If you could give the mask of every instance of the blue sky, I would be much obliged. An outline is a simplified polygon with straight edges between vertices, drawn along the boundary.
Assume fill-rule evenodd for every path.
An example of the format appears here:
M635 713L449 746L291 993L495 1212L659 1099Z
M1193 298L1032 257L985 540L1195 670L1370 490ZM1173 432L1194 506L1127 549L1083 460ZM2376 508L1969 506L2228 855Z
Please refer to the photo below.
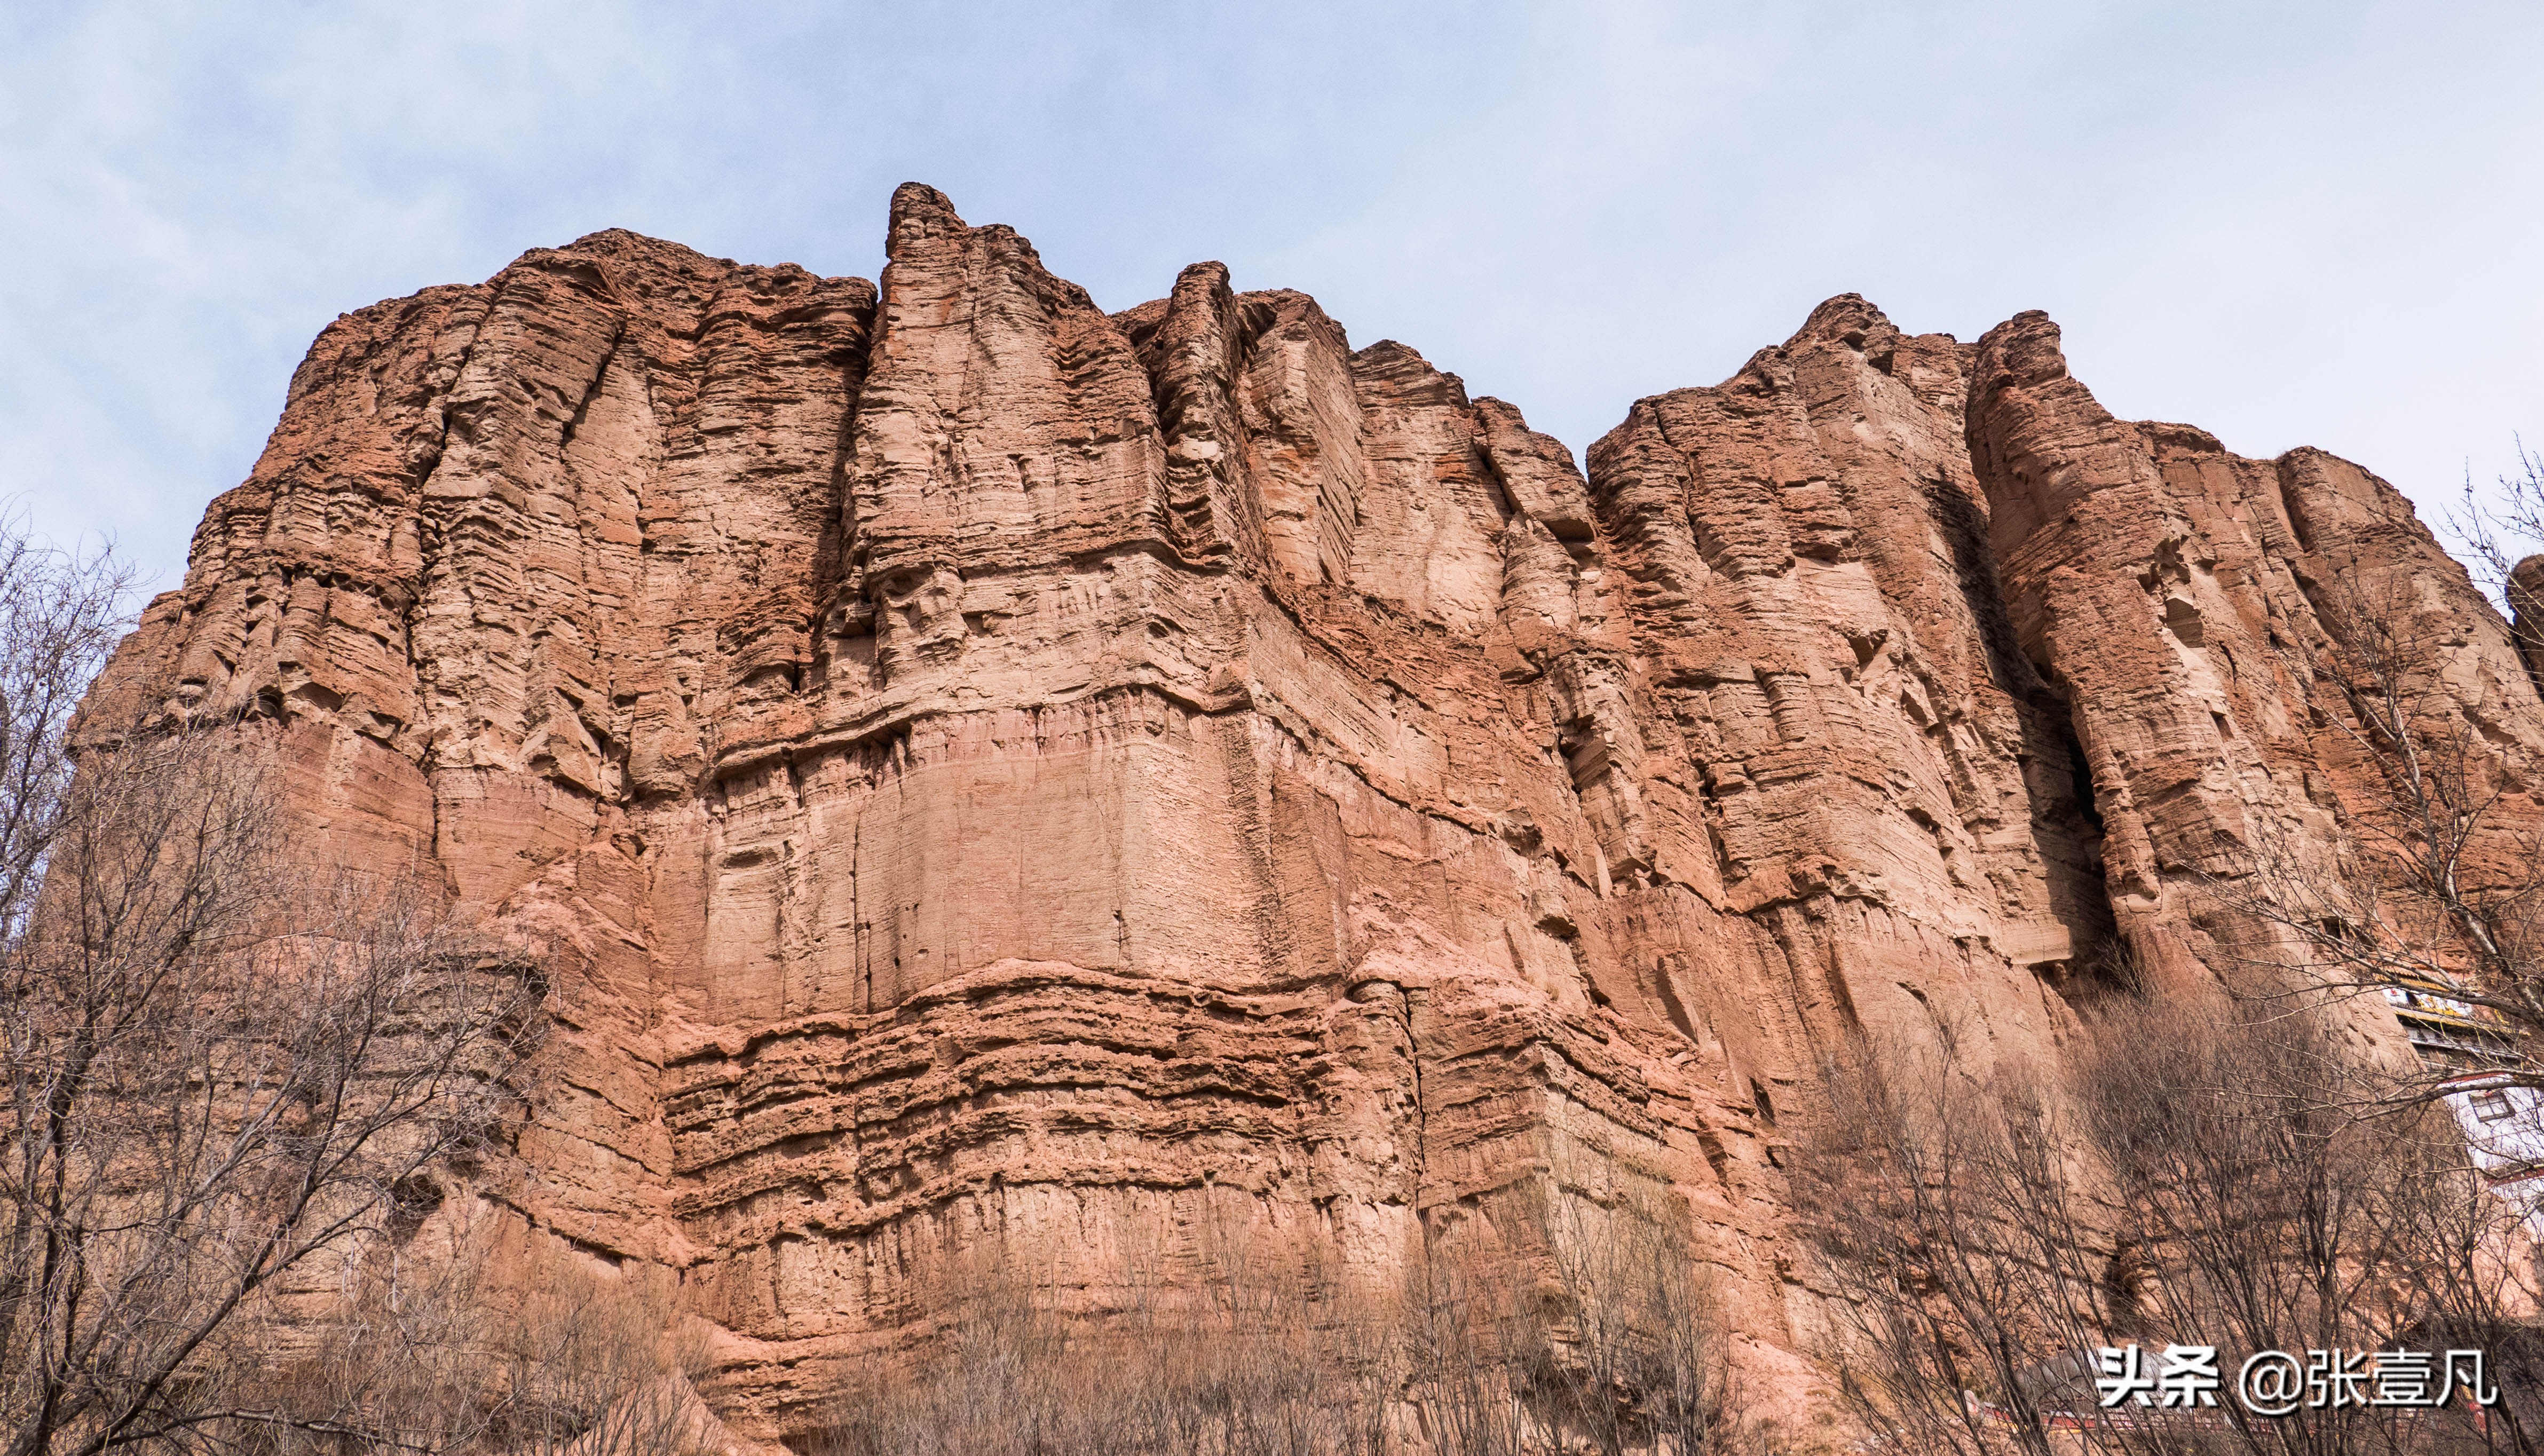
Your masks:
M158 587L174 586L202 505L248 471L310 337L337 313L437 283L483 280L522 250L619 224L740 259L874 277L891 188L913 178L944 188L971 221L1009 221L1109 309L1160 294L1183 263L1224 259L1240 285L1306 288L1364 344L1393 336L1582 448L1643 393L1718 381L1834 292L1863 291L1905 328L1970 337L2021 308L2046 307L2063 325L2074 369L2119 414L2196 422L2251 455L2312 443L2364 461L2430 507L2506 466L2515 434L2544 432L2544 6L2294 4L1199 6L202 5L14 2L0 22L0 488L57 542L113 537Z

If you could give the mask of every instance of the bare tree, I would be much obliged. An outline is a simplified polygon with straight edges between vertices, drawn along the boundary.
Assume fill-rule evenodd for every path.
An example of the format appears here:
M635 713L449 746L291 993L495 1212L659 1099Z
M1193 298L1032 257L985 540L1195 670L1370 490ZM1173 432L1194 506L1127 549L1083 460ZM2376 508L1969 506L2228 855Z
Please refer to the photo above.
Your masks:
M64 821L72 775L68 729L82 693L121 635L130 572L106 552L82 559L30 540L21 520L0 521L0 935L14 941L26 930L48 851Z
M120 581L108 561L71 561L0 532L0 689L8 693L0 836L0 1454L85 1456L116 1449L207 1447L243 1427L304 1418L243 1404L273 1353L237 1336L281 1304L307 1297L332 1264L432 1187L437 1163L489 1137L512 1106L507 1081L533 1030L539 988L524 966L480 953L392 877L314 882L281 852L272 772L256 725L153 724L71 755L69 710L106 649Z
M1954 1037L1930 1052L1861 1047L1828 1074L1833 1113L1816 1131L1795 1189L1801 1212L1837 1293L1838 1337L1828 1356L1839 1372L1839 1395L1869 1433L1904 1449L1939 1453L2050 1452L2051 1375L2063 1361L2122 1323L2110 1304L2108 1214L2074 1166L2074 1130L2053 1095L2025 1068L1983 1078L1961 1060Z
M2129 1288L2141 1329L2191 1333L2226 1351L2228 1368L2258 1350L2389 1350L2444 1333L2451 1343L2504 1332L2507 1309L2534 1297L2497 1258L2514 1240L2514 1212L2486 1194L2454 1124L2438 1109L2390 1094L2391 1074L2362 1064L2313 1016L2288 1014L2236 1021L2224 1006L2145 1009L2099 1048L2081 1078L2093 1147L2121 1194L2120 1247L2141 1253L2144 1275ZM2235 1450L2317 1453L2463 1449L2470 1434L2425 1413L2349 1406L2254 1420L2221 1395L2220 1415L2235 1425ZM2483 1416L2480 1449L2530 1450L2515 1411L2504 1407Z
M2460 1056L2440 1056L2407 1095L2439 1096L2438 1084L2473 1067L2486 1067L2524 1087L2544 1087L2544 1071L2527 1051L2544 1032L2544 826L2533 823L2531 801L2478 709L2455 701L2440 679L2444 643L2395 593L2405 586L2344 578L2317 590L2322 635L2287 643L2287 664L2316 727L2369 789L2345 804L2333 844L2268 823L2257 824L2250 874L2204 882L2206 898L2269 934L2246 960L2268 963L2262 977L2225 975L2255 995L2311 999L2430 993L2475 1008L2494 1031L2474 1033Z
M2058 1085L2018 1074L1966 1077L1946 1058L1880 1058L1886 1076L1838 1078L1840 1115L1819 1135L1806 1209L1839 1300L1841 1392L1868 1431L1904 1449L1968 1453L2066 1450L2319 1453L2530 1451L2530 1416L2508 1404L2478 1411L2342 1405L2259 1418L2232 1396L2231 1379L2245 1357L2263 1351L2346 1350L2354 1370L2382 1349L2473 1345L2515 1356L2519 1323L2539 1291L2513 1259L2515 1214L2486 1192L2452 1122L2431 1106L2393 1094L2389 1073L2364 1065L2309 1013L2244 1016L2223 997L2204 1005L2112 1004L2073 1077ZM2105 1412L2094 1384L2099 1349L2130 1344L2213 1346L2223 1380L2210 1405Z
M2338 822L2335 844L2270 823L2257 824L2250 874L2207 882L2206 895L2234 919L2264 929L2263 943L2226 951L2268 966L2254 993L2306 1000L2359 996L2394 998L2408 1009L2424 994L2473 1010L2469 1034L2430 1050L2425 1076L2397 1085L2395 1094L2425 1101L2448 1095L2448 1079L2479 1069L2504 1084L2544 1091L2544 836L2511 734L2491 719L2499 704L2463 701L2445 679L2456 627L2419 601L2420 582L2352 551L2308 588L2319 632L2293 623L2278 652L2337 769L2368 790L2328 804ZM2487 502L2470 488L2450 523L2477 580L2509 614L2510 636L2528 674L2544 684L2544 559L2520 554L2544 547L2544 456L2519 446L2519 467Z
M2444 522L2461 546L2477 579L2516 624L2520 647L2544 648L2544 613L2532 579L2521 583L2517 569L2532 552L2544 548L2544 452L2527 447L2521 440L2515 443L2515 466L2497 478L2497 489L2486 500L2468 475L2459 505Z
M1492 1456L1517 1456L1532 1449L1538 1426L1529 1409L1526 1365L1511 1357L1514 1327L1522 1329L1521 1290L1514 1288L1509 1267L1429 1252L1412 1271L1403 1332L1405 1358L1404 1398L1414 1426L1437 1448Z
M1691 1249L1682 1208L1653 1191L1627 1186L1605 1159L1557 1156L1544 1227L1556 1299L1521 1306L1535 1316L1517 1328L1516 1349L1534 1375L1532 1386L1549 1426L1606 1456L1645 1450L1692 1456L1720 1451L1734 1439L1727 1321Z

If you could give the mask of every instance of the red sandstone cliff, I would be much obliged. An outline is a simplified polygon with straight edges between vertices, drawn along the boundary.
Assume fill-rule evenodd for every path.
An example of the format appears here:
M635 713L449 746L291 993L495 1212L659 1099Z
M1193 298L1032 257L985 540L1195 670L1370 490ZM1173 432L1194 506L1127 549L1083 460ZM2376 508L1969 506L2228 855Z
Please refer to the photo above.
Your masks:
M600 1259L676 1270L687 1307L721 1329L717 1405L762 1435L798 1428L855 1356L927 1321L927 1282L965 1248L1023 1247L1088 1309L1120 1300L1127 1244L1236 1229L1380 1288L1423 1246L1491 1250L1549 1177L1684 1199L1707 1256L1730 1272L1747 1363L1804 1381L1816 1295L1787 1240L1788 1124L1809 1114L1819 1063L1856 1029L1914 1040L1953 1026L1974 1056L2056 1056L2125 944L2154 975L2197 979L2266 933L2201 910L2192 882L2244 873L2259 834L2327 845L2359 771L2305 716L2283 647L2327 632L2326 584L2365 582L2427 627L2428 672L2490 742L2527 822L2544 714L2503 624L2383 481L2315 450L2248 461L2189 427L2114 421L2066 370L2052 324L2026 313L1973 344L1902 333L1860 297L1838 297L1721 385L1639 400L1578 469L1564 447L1392 341L1357 350L1312 299L1188 268L1165 298L1108 317L1008 228L967 226L938 193L897 193L883 284L726 263L618 231L528 254L485 285L437 288L340 318L314 345L255 474L206 512L184 589L157 600L91 696L91 725L230 712L281 745L311 854L425 871L550 960L557 1024L540 1115L471 1200Z

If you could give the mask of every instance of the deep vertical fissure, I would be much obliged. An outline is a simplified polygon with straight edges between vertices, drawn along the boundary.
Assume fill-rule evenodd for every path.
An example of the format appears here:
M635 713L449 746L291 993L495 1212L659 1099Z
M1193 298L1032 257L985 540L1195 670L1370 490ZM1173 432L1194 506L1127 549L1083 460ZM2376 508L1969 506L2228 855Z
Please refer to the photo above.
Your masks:
M2053 687L2033 700L2026 717L2039 723L2048 748L2059 759L2034 775L2033 827L2046 868L2052 911L2070 933L2069 972L2102 980L2111 968L2111 951L2119 943L2116 916L2109 895L2104 852L2107 828L2092 762L2076 719L2072 695Z

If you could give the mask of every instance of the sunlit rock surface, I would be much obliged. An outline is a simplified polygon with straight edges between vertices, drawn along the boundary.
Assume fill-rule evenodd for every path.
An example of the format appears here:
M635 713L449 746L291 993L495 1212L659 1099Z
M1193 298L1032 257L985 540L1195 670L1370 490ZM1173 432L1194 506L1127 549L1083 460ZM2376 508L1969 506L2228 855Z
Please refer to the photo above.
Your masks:
M1861 297L1839 296L1722 384L1635 401L1587 462L1397 342L1360 348L1305 294L1236 291L1219 264L1188 268L1162 299L1108 317L1007 227L966 225L943 196L912 184L895 196L883 283L729 263L620 231L527 254L489 283L373 305L321 334L254 475L208 508L184 589L157 600L91 697L90 732L173 711L234 715L283 745L298 842L315 862L407 865L551 961L544 1109L466 1206L621 1266L668 1268L716 1335L712 1403L760 1438L805 1430L854 1360L928 1329L950 1269L1002 1250L1078 1310L1119 1309L1131 1277L1191 1277L1215 1248L1268 1250L1340 1288L1392 1289L1421 1252L1521 1252L1548 1181L1681 1201L1729 1293L1744 1365L1787 1397L1808 1388L1817 1297L1787 1218L1793 1132L1814 1116L1818 1067L1860 1030L1895 1046L1952 1036L1972 1064L2058 1057L2123 961L2178 985L2270 944L2194 892L2248 871L2261 837L2324 849L2367 785L2356 758L2307 714L2296 677L2337 590L2406 622L2425 680L2479 731L2524 823L2544 716L2505 627L2383 481L2316 450L2249 461L2193 428L2114 421L2065 369L2054 325L2026 313L1973 344L1902 333Z

